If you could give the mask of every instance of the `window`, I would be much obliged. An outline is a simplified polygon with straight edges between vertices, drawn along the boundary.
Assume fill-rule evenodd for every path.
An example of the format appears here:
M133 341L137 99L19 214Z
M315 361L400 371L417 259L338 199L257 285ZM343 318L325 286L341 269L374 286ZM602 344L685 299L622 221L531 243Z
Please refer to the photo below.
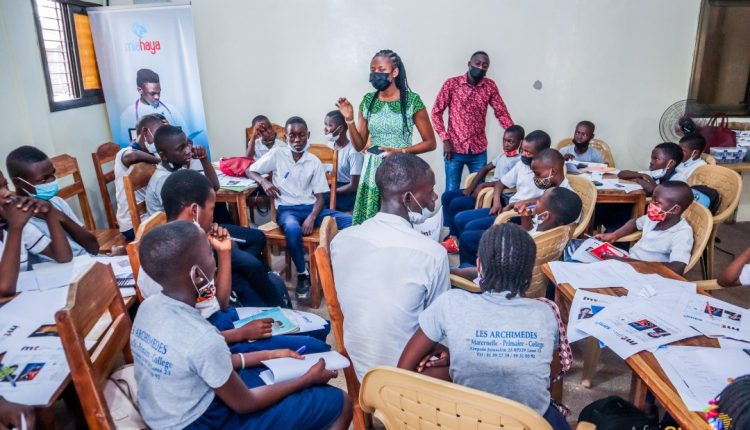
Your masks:
M708 115L718 112L723 112L731 116L750 116L750 24L750 0L702 0L698 30L696 50L688 98L696 100L699 104L709 107Z
M46 77L50 110L56 111L100 103L104 101L96 60L86 7L100 5L72 0L31 0L34 8L39 44Z

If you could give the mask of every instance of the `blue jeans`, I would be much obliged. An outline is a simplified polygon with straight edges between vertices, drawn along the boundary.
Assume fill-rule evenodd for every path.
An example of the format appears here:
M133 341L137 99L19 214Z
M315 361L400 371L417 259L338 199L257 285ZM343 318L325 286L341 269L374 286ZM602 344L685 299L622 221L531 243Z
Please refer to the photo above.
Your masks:
M277 222L285 235L288 250L298 273L304 273L306 270L304 256L304 249L302 241L302 232L301 225L312 211L314 205L305 205L283 206L277 207ZM350 215L324 208L315 220L314 226L318 227L326 216L330 216L334 218L339 229L343 229L352 225L352 217Z
M454 217L461 212L473 209L475 205L475 198L471 195L467 196L463 194L463 189L455 189L453 190L444 192L441 198L443 213L444 225L450 228L450 235L457 236L459 234L455 226Z
M445 159L446 185L446 191L451 191L459 188L464 166L468 167L470 173L478 172L483 167L487 164L487 154L486 151L478 154L463 154L453 153L450 160Z
M356 190L348 194L336 194L336 205L335 210L343 212L349 212L353 211L356 195ZM324 202L325 207L330 207L330 192L323 194ZM348 183L341 182L337 182L337 188L347 185Z

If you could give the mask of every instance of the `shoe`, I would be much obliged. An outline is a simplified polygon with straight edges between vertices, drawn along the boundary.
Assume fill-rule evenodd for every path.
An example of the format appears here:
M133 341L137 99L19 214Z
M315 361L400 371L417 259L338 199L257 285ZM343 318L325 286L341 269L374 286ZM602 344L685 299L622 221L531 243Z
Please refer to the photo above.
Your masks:
M298 275L297 280L297 284L295 294L297 300L308 300L310 293L310 275Z
M449 236L447 239L442 242L442 245L446 250L449 254L455 254L459 252L459 248L458 244L456 240L453 236Z

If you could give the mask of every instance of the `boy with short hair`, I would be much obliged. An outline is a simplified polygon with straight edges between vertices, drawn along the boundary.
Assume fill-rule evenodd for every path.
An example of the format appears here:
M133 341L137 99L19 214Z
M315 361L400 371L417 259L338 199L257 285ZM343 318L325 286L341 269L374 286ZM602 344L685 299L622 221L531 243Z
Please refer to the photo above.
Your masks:
M252 119L251 125L253 128L253 134L251 138L247 143L246 148L246 156L258 160L266 154L273 148L286 146L285 142L277 138L276 133L269 119L264 115L259 115Z
M662 263L677 274L682 274L691 257L693 242L693 232L691 226L681 217L693 201L693 194L690 188L686 183L679 181L667 181L658 185L654 190L652 200L647 209L647 214L629 221L615 232L596 235L596 239L610 243L615 242L620 238L639 230L643 231L642 237L630 250L630 259Z
M154 136L158 128L166 123L163 116L156 114L150 114L141 117L136 125L138 137L131 145L121 149L115 156L114 165L115 184L117 208L116 218L120 232L129 240L134 240L133 227L124 187L123 178L131 165L142 162L156 165L160 162L154 142ZM145 190L137 190L136 199L141 202L145 197Z
M284 357L301 358L295 351L279 350L232 354L224 339L211 324L206 321L195 308L199 291L212 283L216 265L206 235L189 222L177 221L153 229L143 237L140 247L142 266L163 288L163 292L143 300L133 324L131 339L141 416L150 428L177 428L196 429L225 428L248 429L253 428L346 429L351 420L352 411L350 398L339 389L325 385L338 372L325 370L325 363L322 359L301 378L249 390L236 370L259 366L262 360Z
M699 133L692 133L684 136L680 139L679 145L683 152L683 162L678 165L676 169L676 173L672 176L671 180L676 180L686 182L695 170L699 167L707 164L701 157L706 145L706 138Z
M664 142L655 146L651 153L651 159L648 171L635 172L627 170L622 170L617 174L620 179L632 180L642 186L647 195L651 196L656 186L664 182L671 180L676 171L677 166L682 162L683 156L683 151L678 144L670 142Z
M246 174L261 185L267 195L272 196L277 209L277 222L285 234L287 246L298 274L296 293L297 299L305 299L309 298L310 276L305 263L302 236L311 234L315 226L319 226L325 216L330 216L334 218L339 229L351 226L352 219L350 215L345 214L325 208L322 194L329 190L323 165L317 157L307 152L309 133L306 122L301 117L290 117L285 124L288 147L274 148L267 154L250 166ZM272 172L272 182L261 176Z
M73 256L78 256L86 254L98 254L99 246L95 235L86 229L66 201L58 196L59 187L52 162L45 153L32 146L22 146L9 153L6 159L7 170L18 195L32 197L49 203L40 205L47 207L46 212L41 212L30 219L29 223L37 228L46 237L53 241L53 231L50 227L49 216L55 217L64 230ZM33 254L32 262L44 262L54 260L45 254Z
M328 113L324 120L324 131L327 145L338 151L338 165L336 191L336 211L349 212L353 211L357 191L364 161L364 155L356 150L347 137L347 128L344 116L337 109ZM330 207L330 193L324 193L325 206Z
M594 136L595 125L590 121L584 120L578 123L575 130L571 145L566 146L560 149L561 154L564 156L566 161L571 161L573 160L583 162L604 163L604 156L602 152L590 146L590 143Z

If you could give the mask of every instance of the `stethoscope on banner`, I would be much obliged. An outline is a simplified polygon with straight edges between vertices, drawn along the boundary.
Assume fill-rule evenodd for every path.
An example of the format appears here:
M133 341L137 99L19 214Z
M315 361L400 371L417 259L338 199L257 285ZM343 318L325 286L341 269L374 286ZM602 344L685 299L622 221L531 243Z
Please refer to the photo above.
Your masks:
M135 113L136 121L140 118L139 115L139 108L140 96L135 102ZM160 102L160 105L163 106L170 116L171 117L172 116L171 111L166 104Z

